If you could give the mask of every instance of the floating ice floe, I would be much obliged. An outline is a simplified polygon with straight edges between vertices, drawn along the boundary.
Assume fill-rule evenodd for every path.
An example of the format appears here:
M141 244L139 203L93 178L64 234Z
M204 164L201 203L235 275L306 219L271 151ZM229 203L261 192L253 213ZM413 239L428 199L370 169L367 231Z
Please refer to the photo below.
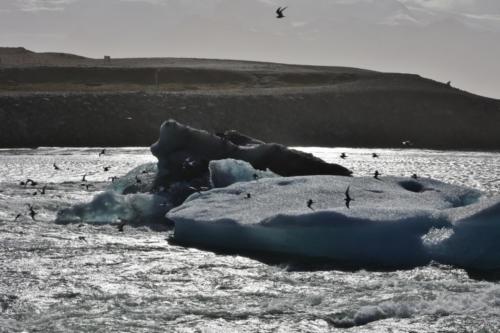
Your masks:
M369 177L313 176L256 179L248 182L237 182L227 187L192 195L179 207L173 209L166 216L175 222L175 243L226 252L264 256L277 256L288 262L318 262L350 267L387 268L405 268L428 264L431 260L477 270L500 270L500 199L485 199L479 191L447 184L431 179L415 179L395 177L383 177L379 180ZM354 200L347 209L344 201L346 188L350 187L350 195Z
M78 222L109 223L119 220L132 224L155 223L159 222L170 223L164 216L168 210L183 203L188 196L214 187L224 187L235 181L246 181L254 179L277 176L272 170L283 175L322 174L340 174L349 175L351 172L342 166L325 162L309 154L293 150L277 144L267 144L234 131L228 131L223 134L215 135L180 124L170 119L161 126L159 141L152 146L151 150L158 159L158 165L151 163L137 167L113 182L106 192L96 195L90 203L83 203L58 212L57 223ZM239 159L216 161L227 157L234 157Z
M152 146L151 151L158 159L158 166L148 165L134 169L111 186L106 192L98 194L90 203L80 204L59 212L57 222L63 223L69 221L103 223L119 220L132 224L175 223L174 241L180 244L213 250L263 257L279 257L281 261L329 264L334 266L395 269L419 266L434 261L480 271L500 271L500 198L488 198L476 190L422 178L416 179L396 177L345 177L352 173L340 165L327 163L311 155L292 150L280 145L263 143L235 132L228 132L218 136L169 121L162 124L159 141ZM352 200L348 209L345 201L347 187Z

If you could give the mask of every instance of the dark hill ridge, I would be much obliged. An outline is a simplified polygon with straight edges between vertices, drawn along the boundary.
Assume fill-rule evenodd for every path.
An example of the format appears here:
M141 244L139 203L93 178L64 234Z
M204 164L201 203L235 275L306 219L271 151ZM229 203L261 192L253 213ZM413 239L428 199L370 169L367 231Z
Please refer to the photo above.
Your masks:
M192 126L212 131L234 129L260 139L294 145L384 147L400 147L403 140L412 140L416 147L446 149L473 149L500 150L500 101L477 96L416 75L384 73L352 68L307 66L225 60L161 58L145 59L111 59L110 64L102 60L50 53L51 65L38 66L25 63L21 66L0 64L0 147L62 146L112 146L149 145L156 139L159 126L165 119L172 118ZM5 58L6 50L0 47L0 58ZM70 58L73 63L57 60Z

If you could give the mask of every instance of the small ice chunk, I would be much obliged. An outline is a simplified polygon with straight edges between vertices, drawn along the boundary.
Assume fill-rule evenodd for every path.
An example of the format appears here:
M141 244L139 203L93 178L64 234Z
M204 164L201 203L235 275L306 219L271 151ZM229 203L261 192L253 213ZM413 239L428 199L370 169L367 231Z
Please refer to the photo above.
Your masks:
M277 177L278 175L268 170L263 171L254 169L250 163L244 161L232 159L225 159L221 160L217 160L209 162L210 182L213 188L225 187L237 182L255 181L262 178Z

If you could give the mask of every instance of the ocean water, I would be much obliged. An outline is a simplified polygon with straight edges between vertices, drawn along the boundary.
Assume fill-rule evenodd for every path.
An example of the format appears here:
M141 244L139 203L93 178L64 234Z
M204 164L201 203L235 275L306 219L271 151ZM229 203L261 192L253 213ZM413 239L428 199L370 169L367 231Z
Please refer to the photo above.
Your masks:
M97 225L80 224L58 225L54 223L57 211L78 202L88 201L109 184L109 177L122 175L140 164L156 161L147 148L108 148L104 156L98 157L100 149L82 148L40 148L16 150L0 150L0 332L500 332L500 282L470 276L465 270L434 264L410 270L387 271L297 271L285 266L270 266L245 257L222 255L170 245L167 240L171 233L154 231L146 227L126 227L122 233L113 225ZM328 161L339 163L352 169L356 175L371 175L376 169L383 175L409 176L414 173L448 182L477 188L491 195L500 194L500 154L479 152L449 152L418 150L300 148ZM36 186L19 186L20 182L29 178L39 182ZM37 213L35 221L26 215L31 204ZM84 173L89 187L81 186ZM47 190L43 196L38 190L45 185ZM348 154L346 160L339 157L341 152ZM372 158L372 152L378 153L380 158ZM61 169L55 171L53 162Z

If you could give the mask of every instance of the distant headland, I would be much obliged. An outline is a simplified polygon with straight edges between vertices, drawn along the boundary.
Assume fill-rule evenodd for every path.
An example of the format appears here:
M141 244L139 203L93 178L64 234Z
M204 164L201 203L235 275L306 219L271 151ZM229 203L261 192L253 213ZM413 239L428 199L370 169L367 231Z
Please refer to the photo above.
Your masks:
M432 81L413 74L385 73L355 68L310 66L229 60L174 58L138 58L116 59L103 55L102 59L94 59L63 53L37 53L21 48L0 48L0 147L71 146L148 146L157 138L159 124L170 118L214 133L232 129L265 140L289 145L369 147L401 147L402 141L411 141L415 148L474 150L500 150L500 101L471 94L453 87L453 83Z

